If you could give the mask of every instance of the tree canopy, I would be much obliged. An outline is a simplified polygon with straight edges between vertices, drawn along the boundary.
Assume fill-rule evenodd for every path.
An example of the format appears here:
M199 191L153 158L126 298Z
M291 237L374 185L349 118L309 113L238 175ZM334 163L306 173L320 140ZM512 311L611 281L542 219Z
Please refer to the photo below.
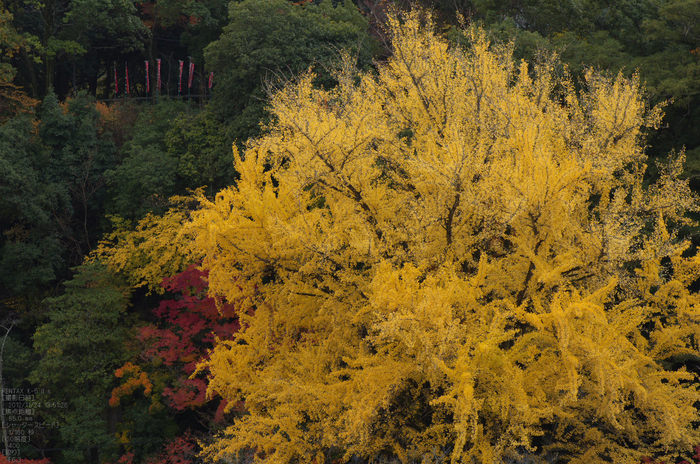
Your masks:
M211 102L211 111L218 117L232 124L236 131L235 136L241 142L260 133L260 122L270 117L266 111L266 81L275 81L306 70L312 65L321 76L319 84L328 86L333 84L328 68L336 61L341 50L345 50L355 55L362 67L370 63L371 40L366 36L367 23L351 1L332 2L328 0L320 2L302 2L295 4L285 0L248 0L240 2L231 2L229 12L230 22L225 28L219 40L212 42L205 50L206 66L217 74L217 91Z
M318 89L310 72L270 97L274 123L240 155L234 148L239 181L209 200L203 197L189 227L209 275L209 292L237 305L241 327L232 339L219 342L204 365L212 373L209 388L233 405L245 400L245 411L205 452L210 459L232 459L243 452L254 453L258 462L311 462L356 457L430 460L430 455L449 455L451 462L499 462L519 452L555 453L569 462L638 462L643 455L675 453L698 440L696 375L677 365L696 351L700 300L687 288L700 277L699 258L683 255L689 244L675 238L678 227L689 222L685 212L698 210L698 200L678 177L684 160L682 152L660 167L660 180L645 188L644 132L661 124L661 109L646 106L638 78L608 77L589 71L581 91L553 56L529 65L512 59L512 47L490 44L483 30L470 29L467 42L453 46L433 33L431 21L415 13L388 21L393 54L376 75L356 71L349 58L336 74L337 88Z
M111 390L117 382L110 374L126 359L125 341L130 333L124 317L128 299L128 292L104 266L93 263L77 267L75 277L66 283L66 293L59 297L46 299L48 321L38 328L33 338L35 349L44 355L30 376L31 381L46 388L37 396L39 413L50 423L58 424L58 433L65 449L56 463L70 463L90 460L86 455L99 453L102 457L114 453L116 449L110 447L114 433L108 429L105 404Z
M700 188L700 71L699 0L576 0L429 0L0 0L0 320L13 321L0 369L5 387L38 391L33 417L5 412L8 436L31 422L52 424L4 447L16 456L70 463L263 462L366 463L391 462L638 462L643 455L670 461L700 459L697 423L700 364L697 323L700 234L697 193ZM422 4L432 12L402 15Z

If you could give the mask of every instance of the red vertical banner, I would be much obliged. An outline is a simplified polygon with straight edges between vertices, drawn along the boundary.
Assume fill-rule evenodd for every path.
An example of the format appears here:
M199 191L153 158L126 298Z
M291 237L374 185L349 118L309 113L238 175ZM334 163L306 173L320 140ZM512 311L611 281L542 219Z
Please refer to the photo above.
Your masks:
M125 79L126 77L125 90L126 94L129 94L130 92L129 80L128 65L129 64L125 63Z
M114 80L115 92L115 96L117 96L119 92L118 83L118 79L116 63L114 63Z
M193 87L192 86L193 81L193 77L195 66L193 62L190 62L189 65L188 87L189 88Z
M161 59L157 59L157 91L160 91L161 83Z
M184 62L181 60L179 60L179 74L178 89L178 93L182 92L181 91L181 89L183 70Z
M146 89L147 93L150 92L150 82L149 65L149 61L147 60L145 60L146 80Z
M208 88L211 89L213 85L213 77L214 73L210 71L208 83Z

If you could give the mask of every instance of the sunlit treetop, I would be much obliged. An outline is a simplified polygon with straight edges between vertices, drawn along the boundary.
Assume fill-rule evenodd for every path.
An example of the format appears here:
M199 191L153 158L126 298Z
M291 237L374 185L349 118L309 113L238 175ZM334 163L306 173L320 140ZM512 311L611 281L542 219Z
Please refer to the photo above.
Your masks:
M172 278L200 259L197 251L193 249L192 239L183 231L182 224L187 222L191 210L197 207L195 195L203 195L203 189L198 189L189 196L177 196L169 198L168 202L172 205L163 215L148 214L132 228L126 220L118 216L110 216L114 230L103 239L89 256L89 260L99 260L108 266L112 271L121 274L132 287L147 287L150 292L164 293L166 289L162 284L164 278Z
M206 452L214 460L252 449L259 462L322 461L323 456L416 459L443 454L453 462L498 462L514 452L555 452L573 462L637 462L641 456L683 450L700 437L690 424L697 416L694 376L683 369L669 370L673 360L695 351L699 299L687 289L700 275L700 265L674 233L699 206L685 182L678 180L684 155L672 156L656 185L644 187L644 132L659 126L662 110L646 106L638 79L608 78L589 72L580 92L554 56L532 63L514 63L509 46L492 44L478 28L468 31L469 42L452 46L432 32L430 18L414 13L389 20L393 56L373 74L358 73L347 58L338 68L336 89L316 89L310 72L270 97L275 120L266 136L249 142L244 154L234 153L240 181L192 214L193 248L203 255L211 292L256 311L240 315L241 331L216 347L207 364L212 374L209 388L233 404L244 399L247 410Z

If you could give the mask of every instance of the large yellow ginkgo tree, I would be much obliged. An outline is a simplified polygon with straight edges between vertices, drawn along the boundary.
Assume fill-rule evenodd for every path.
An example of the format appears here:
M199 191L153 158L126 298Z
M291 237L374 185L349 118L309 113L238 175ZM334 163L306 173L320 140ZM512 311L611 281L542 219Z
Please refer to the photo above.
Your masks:
M452 45L432 32L430 19L417 13L389 20L393 56L373 74L356 73L349 59L337 69L338 86L328 91L314 87L311 72L275 92L270 101L275 121L265 136L249 142L244 154L234 153L240 182L203 202L189 226L209 274L210 292L240 305L242 328L234 340L221 340L204 367L211 371L210 390L245 409L205 452L212 461L231 462L246 456L270 463L373 461L479 463L515 462L516 454L559 458L569 463L638 462L643 455L675 455L698 443L697 376L680 361L698 359L700 300L688 287L700 277L700 261L675 233L698 203L679 176L683 155L671 157L654 185L644 187L644 132L660 124L661 110L646 106L638 79L608 78L591 72L578 87L552 56L533 64L514 62L511 47L492 44L479 29L465 31L466 43Z

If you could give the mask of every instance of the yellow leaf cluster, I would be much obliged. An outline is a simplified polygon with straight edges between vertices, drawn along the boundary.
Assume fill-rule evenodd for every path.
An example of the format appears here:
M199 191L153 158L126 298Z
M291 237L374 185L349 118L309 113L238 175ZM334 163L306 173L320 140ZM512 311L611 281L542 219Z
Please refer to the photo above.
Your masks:
M686 245L675 239L674 230L699 203L678 177L683 155L673 159L656 184L644 189L643 130L659 125L661 110L645 106L639 81L588 74L580 92L553 56L532 64L513 62L510 47L491 44L480 29L468 30L468 46L452 46L421 25L417 13L389 21L394 55L373 74L357 74L348 58L337 71L338 86L330 91L315 88L311 73L275 93L270 102L276 119L267 136L250 142L244 154L234 153L241 181L195 211L188 229L209 273L210 291L256 311L240 314L244 326L234 340L221 341L205 365L212 373L210 388L233 404L243 399L247 410L205 452L212 459L229 459L250 451L259 462L321 462L326 459L395 457L426 462L445 452L451 462L500 462L515 451L557 452L574 463L639 461L640 456L680 451L700 438L691 425L697 416L696 376L669 365L681 356L697 356L699 300L687 287L700 276L699 258L685 257Z
M88 259L102 261L114 271L124 276L132 287L147 287L150 292L164 293L161 283L164 277L170 277L182 271L189 265L201 258L200 254L192 247L193 242L183 225L189 221L191 205L197 203L196 197L202 194L201 190L197 190L191 196L173 197L169 199L173 205L164 215L147 214L133 229L124 219L117 216L111 217L114 231L105 236Z

